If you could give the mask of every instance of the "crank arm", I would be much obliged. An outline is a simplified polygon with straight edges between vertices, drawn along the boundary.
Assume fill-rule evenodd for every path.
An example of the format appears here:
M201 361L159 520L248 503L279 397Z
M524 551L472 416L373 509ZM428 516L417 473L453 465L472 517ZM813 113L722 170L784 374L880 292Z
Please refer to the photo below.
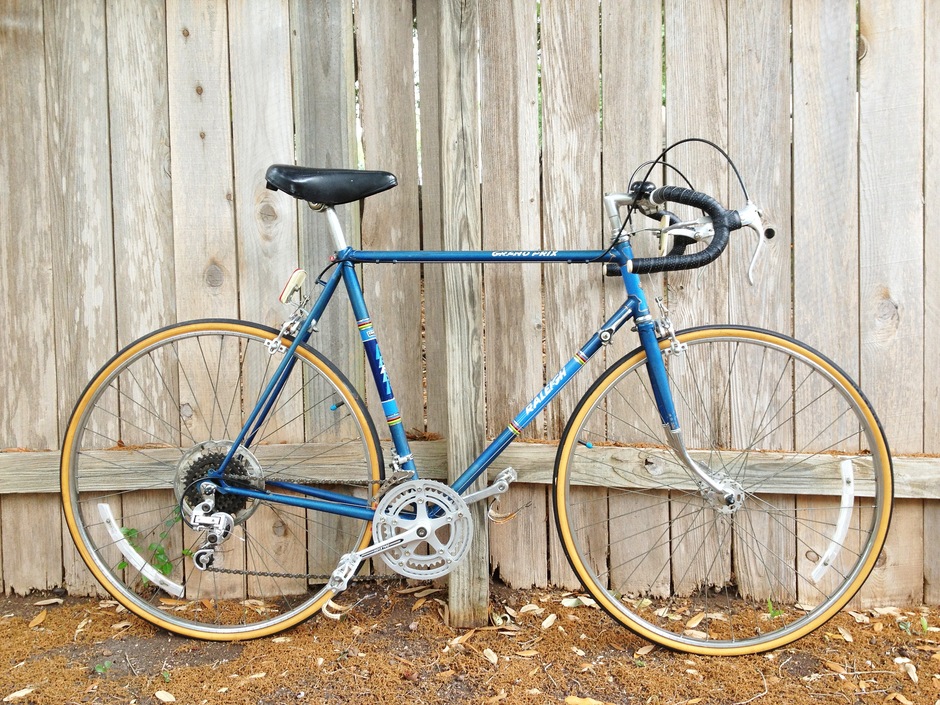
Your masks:
M510 484L517 479L517 473L513 468L509 467L500 472L494 479L493 484L479 491L470 494L463 497L464 500L468 505L490 497L500 495L508 491Z
M328 586L338 592L344 591L348 586L349 581L355 574L362 562L367 559L402 545L426 538L428 533L425 525L416 527L359 551L345 554L340 560L336 568L331 575Z

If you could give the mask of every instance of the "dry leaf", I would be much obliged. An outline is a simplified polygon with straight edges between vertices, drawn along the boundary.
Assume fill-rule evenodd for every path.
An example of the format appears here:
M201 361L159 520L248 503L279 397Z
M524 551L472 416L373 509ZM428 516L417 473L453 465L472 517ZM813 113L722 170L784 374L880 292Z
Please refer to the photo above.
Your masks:
M49 598L33 603L35 607L36 606L48 606L60 604L64 602L64 598Z
M28 628L32 629L38 626L44 622L47 616L47 610L44 609L29 623Z
M514 652L516 656L524 658L532 658L538 656L539 652L537 650L533 650L529 649L531 650L526 650L522 651Z
M705 613L701 612L691 618L687 621L685 626L689 629L693 629L701 623L705 617Z
M852 643L854 640L852 636L848 630L841 626L837 627L838 631L842 637L846 642Z
M881 632L882 631L884 626L882 622L875 622L873 625L873 630L877 633Z
M909 662L904 664L903 664L902 668L907 674L914 683L918 683L919 679L915 665Z
M824 659L823 663L827 668L836 673L842 674L846 674L847 672L843 666L836 662L825 660Z
M176 698L170 693L166 691L161 690L154 693L154 696L159 700L164 703L169 703L176 702Z
M696 705L702 702L702 698L698 697L676 703L676 705Z
M584 657L586 655L584 651L576 647L572 646L571 649L574 653L580 657Z
M26 696L33 692L34 688L28 687L12 693L3 698L3 702L11 702L15 700Z
M635 655L638 656L644 656L652 652L656 645L648 645L636 650Z
M289 642L293 639L290 637L283 636L279 637L276 637L272 639L273 644L274 643L284 643Z
M496 665L498 664L498 656L491 649L487 648L482 653L483 655L491 664Z
M416 593L423 590L427 589L426 585L419 585L396 591L397 594L404 595Z
M416 601L412 607L412 612L419 610L426 602L426 598L421 598Z
M905 697L901 694L897 692L893 692L885 698L883 702L888 702L892 700L896 700L903 705L913 705L913 702Z
M683 635L688 636L692 638L703 639L708 639L709 635L704 632L692 629L687 629L683 631Z
M111 626L111 630L119 630L128 628L131 626L131 622L127 621L122 621Z
M574 696L567 696L564 702L567 705L606 705L602 702L589 697L585 698Z
M266 677L266 672L260 672L248 676L249 679L258 679Z
M506 612L509 616L513 618L517 618L518 616L518 612L511 608L507 606L504 607L504 608Z
M440 592L442 590L439 588L426 588L423 590L415 593L415 598L425 598L429 596Z
M553 625L557 618L556 614L552 613L543 621L541 625L542 629L548 629Z
M538 606L534 604L530 603L522 607L519 611L520 614L533 613L539 615L544 612L544 608Z
M865 614L853 611L849 611L848 614L852 616L856 623L862 624L866 624L870 623L870 618Z

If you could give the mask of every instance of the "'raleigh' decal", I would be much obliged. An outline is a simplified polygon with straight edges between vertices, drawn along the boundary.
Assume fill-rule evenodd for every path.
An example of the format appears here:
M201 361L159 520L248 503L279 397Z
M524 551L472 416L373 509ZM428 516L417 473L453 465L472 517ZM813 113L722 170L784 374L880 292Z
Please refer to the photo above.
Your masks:
M528 414L532 413L539 404L543 401L560 385L567 375L566 369L562 369L525 408L524 413Z

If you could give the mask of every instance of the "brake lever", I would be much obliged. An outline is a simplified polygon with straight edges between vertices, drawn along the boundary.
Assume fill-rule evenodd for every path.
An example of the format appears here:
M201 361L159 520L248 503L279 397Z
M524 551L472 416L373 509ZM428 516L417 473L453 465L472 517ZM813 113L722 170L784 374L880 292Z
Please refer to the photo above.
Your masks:
M772 239L776 234L774 228L765 228L762 219L759 208L752 202L749 201L745 206L737 211L740 218L742 227L746 227L750 229L755 233L757 241L748 269L747 274L748 280L751 286L755 285L754 276L754 270L762 248L767 240Z

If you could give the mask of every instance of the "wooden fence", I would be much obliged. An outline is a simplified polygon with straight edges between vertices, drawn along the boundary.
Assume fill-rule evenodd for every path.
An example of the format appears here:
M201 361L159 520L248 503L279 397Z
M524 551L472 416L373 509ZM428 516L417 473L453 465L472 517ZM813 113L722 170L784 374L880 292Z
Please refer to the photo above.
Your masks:
M736 236L727 256L706 271L660 280L677 323L745 322L790 333L825 351L860 381L882 418L898 464L900 498L884 559L866 589L870 601L940 603L940 545L925 540L940 524L940 425L940 371L931 352L940 346L940 250L931 213L940 189L940 97L924 89L940 79L940 48L925 39L940 10L931 0L632 2L495 2L480 0L476 11L433 0L242 0L22 0L0 6L0 184L0 316L12 336L1 360L0 457L0 563L6 592L87 584L67 534L60 530L56 450L75 399L94 370L123 344L166 322L213 315L280 323L279 284L298 262L315 271L331 249L321 220L286 196L264 190L263 170L273 162L386 169L398 174L400 186L340 213L355 242L367 248L436 249L443 245L523 250L602 247L601 194L625 188L633 168L679 138L705 136L729 150L779 234L766 251L753 288L744 279L752 241ZM462 409L479 409L481 421L463 450L450 443L450 464L504 424L603 320L618 294L595 269L518 265L446 271L436 266L364 267L369 300L407 428L452 437ZM522 442L507 452L522 476L506 504L530 506L516 520L490 529L491 567L513 585L573 584L552 530L547 492L554 446ZM324 319L316 344L361 384L365 368L348 315L339 304ZM725 165L705 150L682 149L673 160L700 188L736 205L739 194ZM553 441L602 358L525 433L530 441ZM461 286L483 305L464 322L446 313L442 301ZM447 473L442 441L416 444L432 475ZM609 361L626 352L627 335L605 352ZM460 386L471 359L480 383Z

